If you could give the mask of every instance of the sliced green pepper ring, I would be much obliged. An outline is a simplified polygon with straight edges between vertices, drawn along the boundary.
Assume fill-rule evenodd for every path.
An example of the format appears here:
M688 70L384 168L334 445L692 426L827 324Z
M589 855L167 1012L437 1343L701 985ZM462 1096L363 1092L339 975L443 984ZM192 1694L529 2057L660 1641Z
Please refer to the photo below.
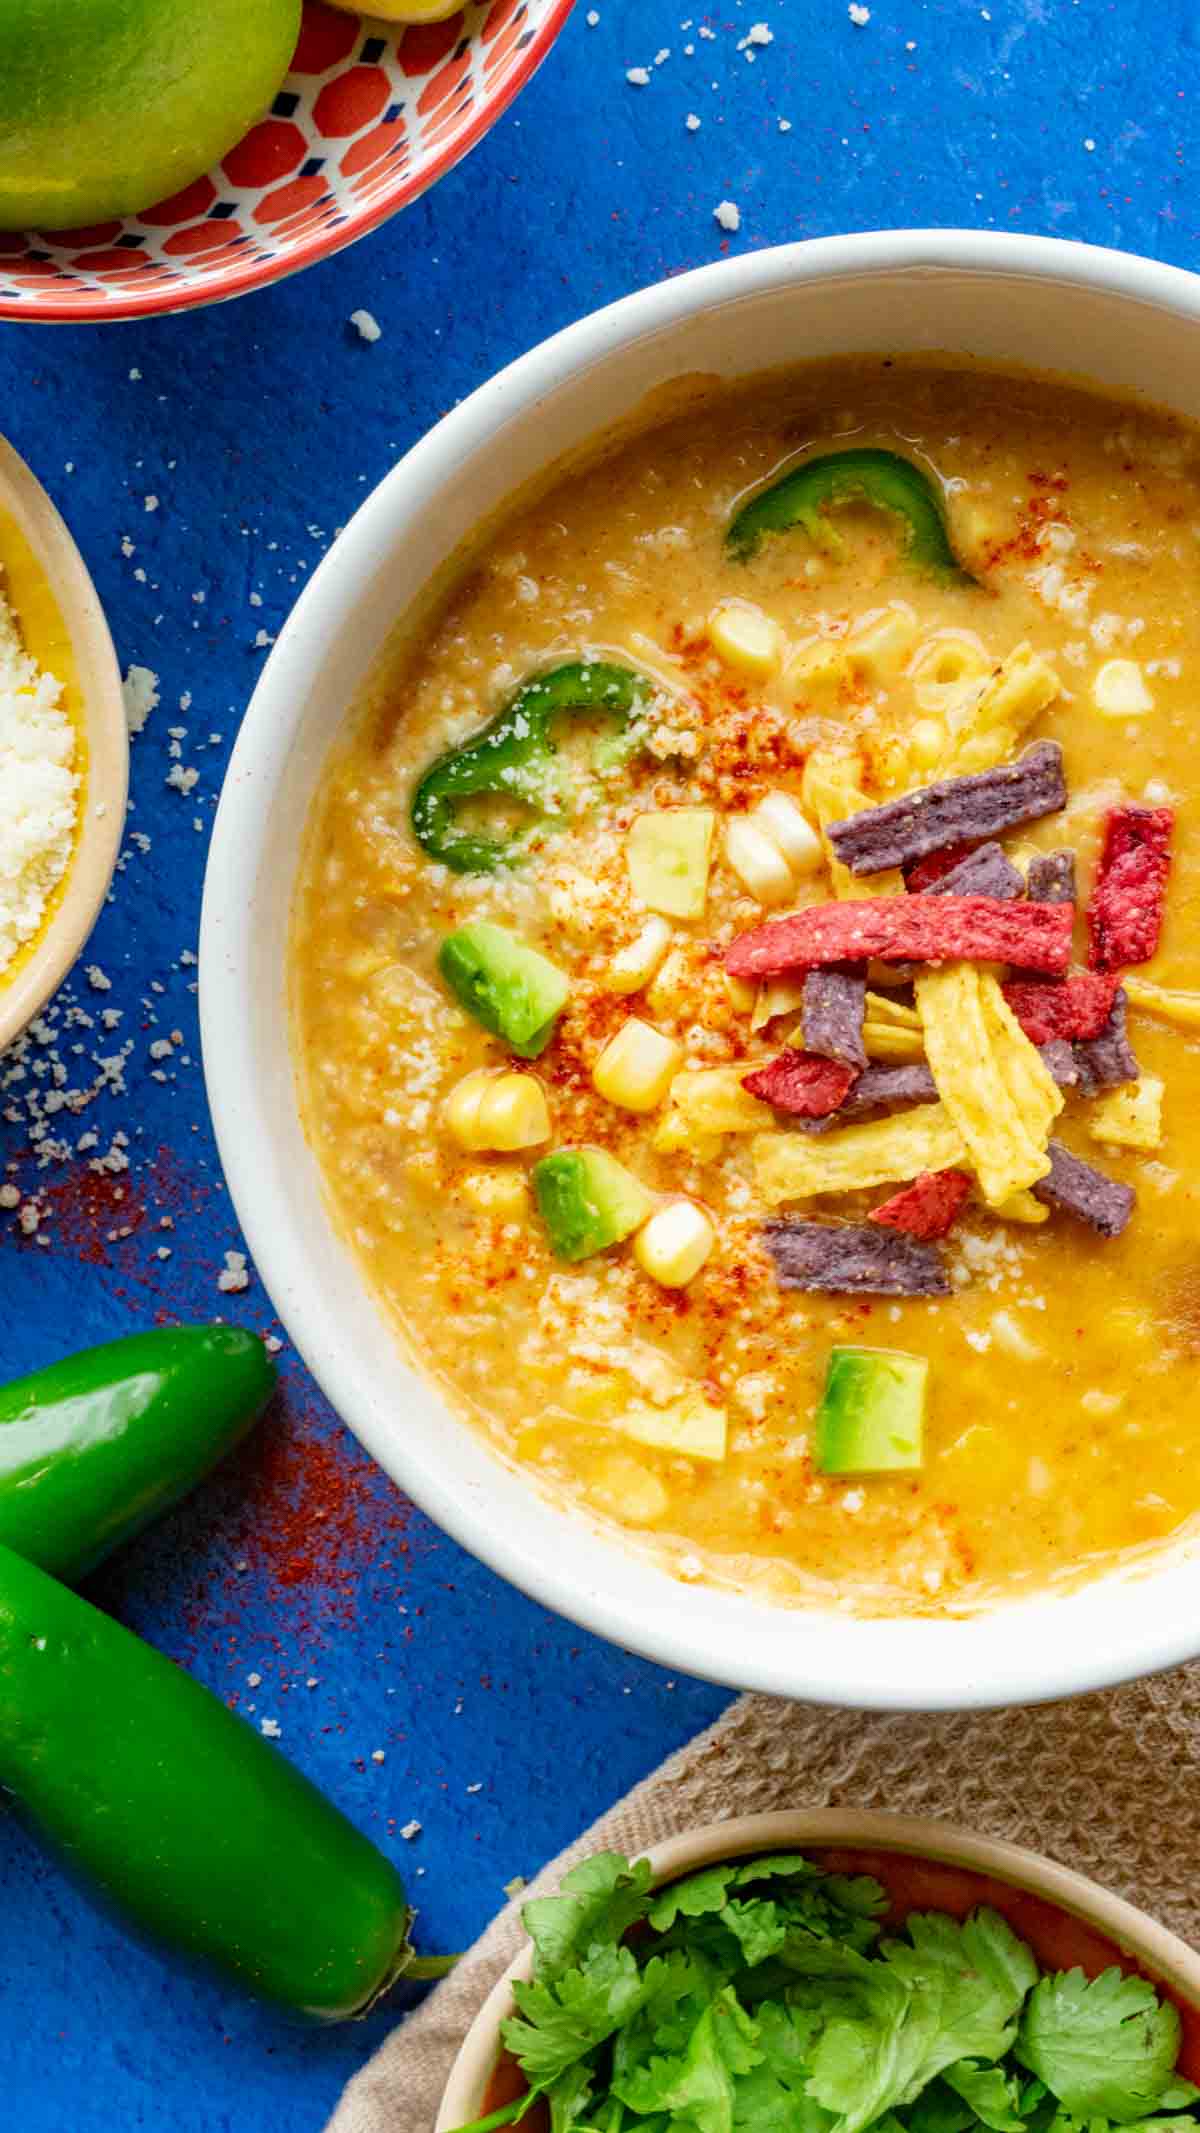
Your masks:
M732 560L750 561L765 537L801 528L815 543L836 558L845 546L829 518L829 507L859 499L903 521L905 562L912 568L940 578L965 583L978 582L959 564L951 545L943 505L931 481L921 470L899 455L882 449L858 448L812 458L759 493L736 513L726 533L725 548Z
M591 760L600 775L627 759L639 745L654 686L646 675L611 661L575 660L555 668L522 685L474 739L440 757L420 779L411 804L411 827L428 856L461 873L489 872L519 860L540 823L565 811L562 781L555 775L553 726L563 717L600 712L615 721L618 732L596 743ZM500 838L459 827L457 817L461 803L490 796L529 810L535 819L525 827Z

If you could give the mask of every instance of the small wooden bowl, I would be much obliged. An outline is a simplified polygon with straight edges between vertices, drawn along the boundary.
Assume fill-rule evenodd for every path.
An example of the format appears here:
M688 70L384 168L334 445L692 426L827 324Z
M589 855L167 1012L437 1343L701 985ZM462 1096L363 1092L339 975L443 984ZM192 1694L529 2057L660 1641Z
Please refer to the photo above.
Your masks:
M876 1872L886 1879L886 1858L919 1863L926 1871L919 1901L921 1908L957 1908L948 1884L938 1870L964 1871L991 1884L971 1901L985 1900L1004 1913L1017 1931L1037 1941L1031 1903L1050 1906L1072 1924L1071 1961L1093 1974L1114 1958L1149 1977L1178 2004L1185 2025L1181 2064L1191 2079L1200 2075L1200 1954L1147 1915L1080 1874L1019 1846L971 1834L950 1824L871 1811L835 1808L756 1814L686 1832L646 1849L658 1885L722 1860L793 1849L854 1855L831 1860L837 1871ZM501 2060L500 2025L514 2010L512 1983L531 1974L532 1950L528 1942L483 2003L453 2065L434 2133L451 2133L489 2108L489 2090Z
M127 798L129 745L120 674L109 630L93 583L68 528L39 482L16 452L0 438L0 585L21 621L23 587L39 602L47 650L39 649L39 661L61 681L80 734L78 760L81 771L77 841L71 864L42 931L0 978L0 1052L14 1040L49 1000L82 950L107 893L120 846Z

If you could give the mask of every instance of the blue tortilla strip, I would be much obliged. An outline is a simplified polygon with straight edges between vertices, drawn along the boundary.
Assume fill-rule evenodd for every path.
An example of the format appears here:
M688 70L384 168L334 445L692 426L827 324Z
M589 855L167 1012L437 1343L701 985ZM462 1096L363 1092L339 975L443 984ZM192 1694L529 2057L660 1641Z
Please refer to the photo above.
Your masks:
M1127 1000L1123 987L1116 992L1107 1022L1098 1035L1090 1039L1077 1039L1072 1046L1081 1094L1091 1096L1102 1090L1122 1085L1139 1078L1140 1068L1126 1037Z
M1121 1234L1133 1213L1136 1196L1131 1188L1109 1177L1069 1151L1057 1140L1051 1139L1047 1146L1052 1166L1050 1173L1033 1185L1034 1195L1045 1204L1071 1214L1106 1238L1115 1238Z
M1061 849L1051 853L1038 855L1030 861L1026 878L1026 893L1030 901L1045 903L1076 902L1076 854L1071 849Z
M925 1064L879 1065L871 1063L851 1086L841 1104L833 1113L819 1118L798 1120L801 1129L810 1132L825 1132L876 1110L937 1102L938 1092L931 1072Z
M1044 740L1031 746L1017 762L974 774L946 779L828 826L827 835L838 861L864 876L907 865L961 840L982 840L1064 808L1067 797L1060 746Z
M862 1033L865 1015L866 965L861 963L811 970L805 977L801 1019L806 1050L860 1072L869 1064Z
M763 1232L781 1289L843 1294L939 1297L950 1294L950 1282L939 1254L933 1247L899 1231L867 1223L836 1224L783 1217L768 1220Z
M998 843L990 842L982 845L962 859L944 875L918 892L926 896L953 895L980 895L1002 900L1015 900L1025 893L1025 881Z
M1074 1090L1080 1085L1081 1073L1075 1054L1075 1048L1069 1040L1062 1038L1052 1038L1037 1046L1039 1054L1056 1083L1062 1090Z

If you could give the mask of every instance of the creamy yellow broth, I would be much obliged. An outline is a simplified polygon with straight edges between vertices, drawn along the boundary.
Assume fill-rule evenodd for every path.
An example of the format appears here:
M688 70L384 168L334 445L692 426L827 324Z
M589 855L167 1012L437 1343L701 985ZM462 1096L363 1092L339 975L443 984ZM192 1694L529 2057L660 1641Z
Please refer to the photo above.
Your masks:
M674 924L667 960L647 990L622 997L609 982L613 957L644 923L625 868L624 833L637 813L685 803L741 812L771 789L799 794L809 752L856 734L869 796L880 797L889 757L930 714L930 648L964 632L983 673L1025 642L1057 672L1063 693L1030 731L1064 747L1070 809L1004 840L1013 855L1074 845L1086 900L1104 810L1120 798L1177 806L1175 857L1162 948L1145 974L1174 987L1200 984L1194 929L1200 874L1195 693L1200 666L1198 437L1187 427L1050 381L858 358L737 388L565 475L467 558L438 615L399 649L329 761L303 861L291 951L296 1041L309 1131L341 1223L409 1347L459 1410L536 1483L650 1544L679 1576L764 1586L782 1599L880 1611L961 1611L1139 1554L1186 1528L1200 1508L1196 1418L1200 1345L1200 1063L1196 1036L1134 1008L1129 1031L1143 1070L1165 1083L1165 1137L1153 1152L1114 1152L1088 1137L1089 1104L1069 1099L1059 1136L1139 1196L1122 1238L1106 1243L1063 1214L1030 1228L970 1205L944 1247L956 1293L934 1302L780 1294L758 1236L763 1210L745 1135L664 1156L652 1145L661 1118L615 1109L591 1085L596 1055L631 1013L680 1041L690 1066L774 1057L796 1014L754 1032L721 972L724 944L768 916L715 851L703 920ZM507 1056L446 993L434 960L447 931L485 916L539 945L571 978L557 1038L534 1067L550 1101L552 1146L605 1146L656 1191L692 1196L714 1218L716 1249L689 1286L670 1292L643 1275L627 1243L570 1267L551 1254L526 1183L538 1156L466 1156L446 1133L444 1102L464 1073ZM438 752L469 737L529 674L589 649L662 677L658 724L630 771L516 871L466 879L431 864L407 821L414 782ZM954 546L984 586L945 586L902 567L893 521L864 509L839 510L840 562L796 534L770 542L747 566L726 561L721 540L734 503L804 450L883 445L932 470L944 485ZM918 1475L846 1480L815 1472L811 1431L831 1345L850 1341L930 1358L925 1469ZM728 1413L728 1455L716 1465L652 1449L622 1433L621 1415L693 1386ZM751 680L714 655L708 618L728 598L748 599L781 626L786 653L775 677ZM1112 658L1134 660L1153 707L1134 718L1102 717L1092 687ZM882 1192L803 1205L800 1214L860 1215ZM829 676L820 658L865 641L882 650ZM823 874L796 901L832 895Z

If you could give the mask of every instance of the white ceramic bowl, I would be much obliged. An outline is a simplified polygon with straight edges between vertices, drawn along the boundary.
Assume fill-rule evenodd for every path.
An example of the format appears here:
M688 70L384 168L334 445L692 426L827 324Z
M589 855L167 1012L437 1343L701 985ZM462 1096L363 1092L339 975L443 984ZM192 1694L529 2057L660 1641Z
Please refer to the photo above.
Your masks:
M1187 1944L1139 1910L1084 1877L1022 1847L974 1836L953 1826L924 1819L838 1808L753 1815L689 1831L649 1849L656 1884L728 1859L792 1849L832 1848L887 1852L972 1872L1052 1904L1117 1947L1186 2007L1200 2008L1200 1956ZM499 2024L513 2011L512 1983L531 1974L531 1948L527 1946L495 1985L469 2030L454 2064L436 2122L435 2133L449 2133L480 2116L500 2054Z
M406 1369L384 1316L332 1221L298 1115L285 1007L286 943L297 853L328 745L400 616L475 527L556 458L634 411L648 393L690 371L734 377L793 360L856 351L966 351L983 358L1077 373L1200 418L1200 278L1144 260L1052 240L962 232L894 232L812 242L737 258L640 292L568 329L503 371L439 423L364 503L303 593L262 674L232 759L212 842L202 925L201 1000L205 1064L221 1154L258 1269L297 1345L334 1406L385 1469L455 1538L518 1586L586 1627L678 1670L798 1698L862 1707L949 1708L1053 1699L1163 1668L1200 1653L1200 1560L1159 1559L1147 1573L1111 1575L1067 1595L1044 1595L966 1619L875 1620L789 1609L702 1585L684 1586L506 1469L470 1427L451 1421L433 1386Z

